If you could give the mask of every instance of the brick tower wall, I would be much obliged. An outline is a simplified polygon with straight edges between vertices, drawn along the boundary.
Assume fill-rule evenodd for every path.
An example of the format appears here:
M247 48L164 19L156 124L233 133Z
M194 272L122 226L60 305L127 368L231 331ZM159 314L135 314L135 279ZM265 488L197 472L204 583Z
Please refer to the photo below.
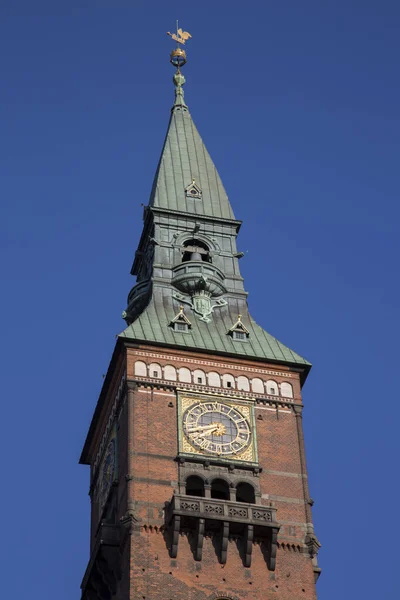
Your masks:
M191 353L144 348L128 348L126 357L127 397L119 421L120 476L119 481L119 517L123 516L128 507L135 516L131 532L129 560L126 549L124 563L129 562L129 578L125 569L117 598L125 600L128 587L130 600L174 600L187 599L200 600L219 597L294 600L299 599L316 600L313 564L305 542L309 519L308 490L298 417L301 398L299 373L278 366ZM278 381L290 381L294 391L292 399L273 398L267 394L258 394L255 412L260 473L252 473L261 505L276 507L280 528L275 572L268 569L262 547L254 543L251 568L244 568L240 543L235 539L229 539L226 564L220 564L218 557L218 544L214 538L205 537L201 562L194 559L193 535L180 533L176 559L170 557L171 533L166 525L166 508L174 493L183 492L186 473L177 460L177 394L174 388L185 384L164 380L163 373L167 365L176 367L202 368L204 372L230 373ZM233 480L240 479L240 468L229 474L226 467L195 465L209 479L217 474ZM135 364L138 360L147 364L158 364L162 368L161 377L135 376ZM238 397L239 391L235 389L219 389L187 384L188 388L201 392ZM247 398L256 396L249 392ZM130 402L130 418L127 408Z

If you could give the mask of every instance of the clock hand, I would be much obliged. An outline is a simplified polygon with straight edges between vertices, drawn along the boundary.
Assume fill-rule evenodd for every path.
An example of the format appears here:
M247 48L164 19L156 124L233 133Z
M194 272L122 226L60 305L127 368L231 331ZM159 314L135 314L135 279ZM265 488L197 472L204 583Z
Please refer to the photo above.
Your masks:
M188 433L203 432L211 433L216 430L218 430L220 424L218 423L213 423L209 425L200 426L190 429L188 429Z

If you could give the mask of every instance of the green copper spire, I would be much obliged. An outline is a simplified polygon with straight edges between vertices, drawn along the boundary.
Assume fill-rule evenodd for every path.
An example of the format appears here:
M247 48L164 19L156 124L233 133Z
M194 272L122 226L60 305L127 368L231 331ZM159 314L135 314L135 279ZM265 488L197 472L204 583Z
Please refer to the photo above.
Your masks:
M183 86L186 82L181 70L186 62L186 54L180 47L172 51L170 61L177 69L172 79L175 86L175 100L172 108L170 121L160 159L154 180L149 205L168 210L183 211L191 214L228 219L235 219L228 197L216 168L205 146L193 121L184 99ZM190 185L195 181L195 189Z
M228 219L235 219L234 214L223 184L212 159L209 154L193 121L188 108L184 103L182 85L176 85L176 100L173 106L166 136L160 159L154 179L149 205L169 210L183 211L188 213ZM187 189L194 180L201 196L201 201L196 197L187 193ZM184 76L179 75L179 80Z
M306 360L281 343L256 323L250 315L239 260L244 254L237 249L236 240L241 224L235 217L222 181L193 121L184 99L183 88L185 79L180 70L186 62L186 53L180 47L171 52L170 61L176 69L173 79L175 94L166 136L154 180L149 202L144 212L144 226L131 273L137 276L137 282L129 294L127 306L122 315L128 325L119 338L163 345L290 364L299 368L305 377L310 367ZM169 34L182 45L191 35L178 29L176 34ZM183 305L186 314L180 328L176 327L177 317ZM266 266L260 263L261 270Z
M154 179L149 205L155 207L170 210L182 211L193 214L229 219L235 219L234 214L220 177L191 117L188 107L185 102L183 88L186 80L181 71L186 63L186 53L183 49L178 47L171 52L170 62L176 69L173 79L175 90L175 100L172 108L170 121L160 159ZM182 45L191 35L177 28L177 34L168 34ZM189 188L194 180L197 189Z

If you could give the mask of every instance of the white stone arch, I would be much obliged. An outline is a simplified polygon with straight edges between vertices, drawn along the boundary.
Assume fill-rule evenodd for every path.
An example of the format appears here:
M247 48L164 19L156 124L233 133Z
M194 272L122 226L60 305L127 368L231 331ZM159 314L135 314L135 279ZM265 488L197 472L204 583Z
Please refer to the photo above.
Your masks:
M201 385L205 385L206 383L206 376L204 371L200 369L195 369L193 372L193 382L196 384Z
M178 369L178 378L180 382L192 383L192 376L191 372L188 368L184 367L182 367Z
M214 387L221 387L221 380L220 375L216 372L209 372L207 376L208 378L208 385Z
M235 380L232 374L225 374L223 375L222 376L222 384L224 388L234 389L236 387L235 384Z
M266 385L267 394L272 395L279 395L279 388L277 382L273 380L267 380Z
M145 362L141 361L136 361L134 365L134 374L140 376L146 377L147 375L147 366Z
M282 382L280 386L281 390L281 395L285 397L292 398L293 398L293 389L292 385L288 382Z
M255 377L257 378L253 378L251 382L252 390L252 391L256 393L260 393L264 394L265 393L264 384L261 378Z
M166 380L175 381L177 380L177 375L175 367L171 365L166 365L164 368L164 377Z
M149 377L156 378L162 378L162 372L161 365L157 363L151 363L149 366Z
M246 391L250 391L250 387L249 380L246 376L239 376L237 379L237 386L238 390Z

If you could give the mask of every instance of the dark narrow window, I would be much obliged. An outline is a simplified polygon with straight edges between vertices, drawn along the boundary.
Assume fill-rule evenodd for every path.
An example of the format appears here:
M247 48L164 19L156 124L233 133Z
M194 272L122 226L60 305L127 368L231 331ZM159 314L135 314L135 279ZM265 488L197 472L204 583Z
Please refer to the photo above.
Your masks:
M211 488L211 497L216 499L229 500L230 496L229 491L229 486L227 482L221 479L216 479L212 481Z
M255 504L255 494L254 487L248 483L244 482L237 485L236 494L236 502L240 502Z
M204 497L204 483L203 479L197 476L189 476L186 481L186 494L188 495L195 496Z

